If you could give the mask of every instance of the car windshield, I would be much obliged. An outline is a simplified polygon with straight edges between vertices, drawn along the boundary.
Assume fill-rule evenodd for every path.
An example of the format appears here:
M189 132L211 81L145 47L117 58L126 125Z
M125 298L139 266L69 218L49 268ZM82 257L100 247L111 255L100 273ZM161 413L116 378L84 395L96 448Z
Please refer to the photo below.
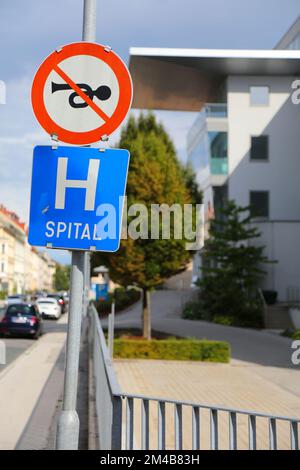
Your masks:
M16 315L20 314L24 316L29 316L36 315L36 313L35 309L33 305L27 305L21 304L19 305L13 305L9 307L8 308L6 314L10 316Z
M56 301L55 303L55 300L40 300L36 302L39 304L46 304L55 305Z

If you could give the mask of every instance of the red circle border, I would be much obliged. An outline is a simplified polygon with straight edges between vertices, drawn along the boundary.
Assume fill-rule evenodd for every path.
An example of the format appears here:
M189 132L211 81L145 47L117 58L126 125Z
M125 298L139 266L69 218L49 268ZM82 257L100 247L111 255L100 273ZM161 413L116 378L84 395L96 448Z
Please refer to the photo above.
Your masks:
M56 135L58 140L66 143L80 145L90 144L100 141L102 136L108 136L118 128L125 118L131 106L133 90L131 77L125 64L116 53L102 45L94 43L83 42L79 42L62 46L62 48L58 49L48 56L40 66L33 80L31 95L31 100L34 113L39 123L48 134L52 135ZM50 73L54 67L64 60L75 55L89 55L100 59L106 63L113 71L117 78L119 86L119 102L111 118L105 123L99 127L91 131L83 132L72 132L61 127L52 120L47 111L44 102L43 96L45 83Z

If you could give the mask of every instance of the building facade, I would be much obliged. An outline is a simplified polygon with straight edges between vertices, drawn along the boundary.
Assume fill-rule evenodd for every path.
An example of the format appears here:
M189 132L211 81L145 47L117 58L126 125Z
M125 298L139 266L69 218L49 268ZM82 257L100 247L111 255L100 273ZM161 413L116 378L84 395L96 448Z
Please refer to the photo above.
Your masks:
M299 125L300 119L300 107L293 104L291 100L291 84L294 80L294 76L245 76L233 75L226 78L226 103L205 106L188 136L188 159L196 170L198 182L204 193L206 202L212 197L216 215L227 199L234 200L240 206L252 206L255 224L261 233L261 237L255 242L265 246L265 253L269 259L277 262L264 266L268 273L261 287L278 291L279 301L300 301L300 253L297 247L300 239L300 193L298 187L298 178L300 174L300 159L298 150L300 145ZM222 117L219 111L223 107Z
M300 134L299 130L300 116L300 105L293 104L291 97L293 91L292 84L295 79L300 79L300 19L299 17L273 50L231 50L136 48L130 49L130 69L135 85L135 93L133 106L137 108L200 112L188 135L187 144L188 159L196 173L198 183L203 192L207 215L214 209L215 215L229 198L241 206L251 205L255 223L262 234L257 243L265 245L265 254L277 263L266 265L267 275L261 287L276 290L280 301L300 301L300 256L298 248L300 233L300 194L298 180L300 176ZM195 260L194 276L201 276L201 253Z
M46 252L40 252L28 244L27 239L27 228L25 224L21 222L17 215L0 204L0 292L9 294L18 293L27 293L44 290L45 291L52 291L54 276L56 265Z

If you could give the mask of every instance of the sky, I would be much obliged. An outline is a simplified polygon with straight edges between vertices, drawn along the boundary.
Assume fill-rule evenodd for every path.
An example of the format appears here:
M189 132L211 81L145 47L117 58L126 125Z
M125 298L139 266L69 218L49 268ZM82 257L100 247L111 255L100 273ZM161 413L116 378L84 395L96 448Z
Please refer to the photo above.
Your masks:
M28 222L32 155L33 146L52 143L36 121L31 108L30 99L31 84L36 70L45 57L60 45L81 40L83 0L0 0L0 44L1 48L0 79L6 83L6 104L0 104L0 202L18 214L22 220ZM237 49L272 49L300 13L300 0L117 0L97 0L97 42L110 45L128 64L130 47L157 47ZM186 133L196 117L195 113L162 112L157 112L158 119L163 123L173 139L180 159L186 161ZM50 253L57 261L65 262L69 260L65 253L55 250ZM117 142L119 134L117 131L109 140L113 144Z

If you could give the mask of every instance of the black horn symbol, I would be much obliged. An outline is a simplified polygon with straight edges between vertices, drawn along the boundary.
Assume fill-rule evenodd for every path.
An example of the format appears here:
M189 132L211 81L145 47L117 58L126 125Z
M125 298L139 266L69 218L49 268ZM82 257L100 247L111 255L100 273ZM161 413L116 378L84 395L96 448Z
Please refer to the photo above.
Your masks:
M99 100L104 101L109 99L111 95L111 89L107 86L100 86L94 90L88 85L84 83L78 83L77 85L92 101L95 95ZM84 108L89 105L85 101L81 102L76 102L75 100L79 95L74 91L69 95L69 103L71 107L76 108ZM51 82L52 87L51 88L52 94L58 91L69 90L73 90L71 86L67 84L58 84L54 82Z

